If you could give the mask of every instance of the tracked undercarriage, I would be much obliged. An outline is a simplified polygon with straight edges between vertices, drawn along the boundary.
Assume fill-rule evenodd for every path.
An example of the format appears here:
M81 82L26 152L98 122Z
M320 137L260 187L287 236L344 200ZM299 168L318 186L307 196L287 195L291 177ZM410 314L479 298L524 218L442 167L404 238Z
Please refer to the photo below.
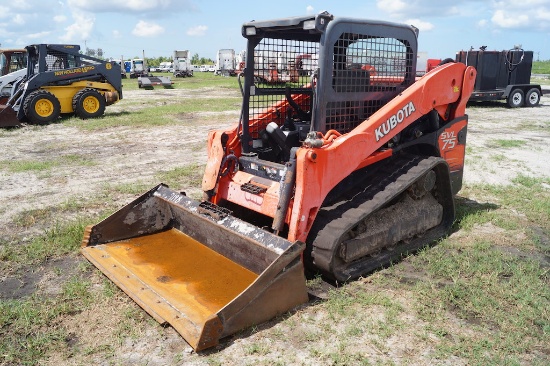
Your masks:
M448 231L454 219L454 208L448 176L448 167L443 159L434 157L424 158L409 156L404 156L364 174L364 181L372 183L367 186L356 188L346 195L346 198L321 209L308 240L308 250L314 270L320 270L325 276L340 281L351 280L388 264L404 255L415 251L428 244Z

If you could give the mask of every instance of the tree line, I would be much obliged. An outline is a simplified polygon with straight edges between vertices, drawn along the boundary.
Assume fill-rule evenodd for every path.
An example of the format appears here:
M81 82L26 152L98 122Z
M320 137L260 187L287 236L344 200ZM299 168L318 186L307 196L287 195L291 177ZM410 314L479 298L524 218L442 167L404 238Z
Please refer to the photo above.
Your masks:
M164 55L159 57L146 57L146 61L149 66L159 67L161 62L172 62L172 56L165 57ZM215 62L212 58L200 57L198 53L195 53L190 60L193 65L202 65L215 64ZM84 53L81 49L80 53L101 59L104 59L104 51L100 48L96 49L86 48ZM142 56L135 56L132 58L138 59L142 58Z
M163 56L159 56L161 57L153 57L155 58L146 57L146 61L148 66L152 66L156 67L160 66L161 61L162 62L172 62L172 56L167 57ZM215 61L210 58L202 57L200 57L196 52L191 58L191 64L196 65L215 64ZM137 56L133 58L142 58L138 56Z

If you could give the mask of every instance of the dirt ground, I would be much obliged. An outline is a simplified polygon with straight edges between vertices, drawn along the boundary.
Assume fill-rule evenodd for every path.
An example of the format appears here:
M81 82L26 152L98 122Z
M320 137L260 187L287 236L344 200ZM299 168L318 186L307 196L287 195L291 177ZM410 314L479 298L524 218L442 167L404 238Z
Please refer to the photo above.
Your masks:
M65 202L68 198L92 196L107 185L141 182L156 185L155 176L159 171L166 171L196 162L202 164L206 162L205 146L208 130L225 126L219 120L226 120L225 125L229 126L238 120L239 110L219 113L191 113L179 116L180 124L156 128L121 127L85 133L77 128L58 123L42 127L29 126L0 134L0 142L3 152L0 161L8 162L23 161L28 162L63 161L63 157L81 157L87 164L59 164L45 174L30 172L12 173L0 169L0 232L6 229L4 225L21 211L44 208ZM172 104L183 98L197 97L197 92L180 89L159 90L131 90L125 92L125 98L119 103L107 108L106 115L133 111L156 104ZM202 90L203 95L210 95L209 90ZM184 187L198 189L201 187ZM17 205L9 204L18 201Z
M141 128L128 127L112 128L86 133L77 128L58 123L36 128L29 126L6 132L0 131L1 161L7 162L24 161L47 161L58 160L64 156L78 156L91 161L84 166L76 164L57 165L46 174L32 172L11 173L5 169L0 171L0 232L10 230L7 226L16 215L26 210L45 208L58 205L73 197L89 197L110 185L140 182L156 185L155 177L157 173L196 162L203 165L206 161L205 145L208 130L232 126L238 119L239 110L223 112L190 113L179 117L182 123L158 128ZM550 156L550 147L548 143L548 123L550 112L550 93L542 97L540 107L511 109L498 102L471 104L467 110L470 119L467 141L468 150L465 170L464 183L506 184L519 173L538 176L550 174L547 163ZM197 97L197 92L180 89L156 91L140 90L125 91L125 100L108 108L107 113L131 112L152 104L163 104L176 103L181 98ZM520 140L524 143L517 147L502 147L494 142L500 140ZM181 188L196 193L200 187L172 187L177 189ZM202 90L203 95L211 95L209 90Z
M116 185L139 183L151 188L158 183L158 173L194 163L205 164L206 158L205 149L200 147L206 140L208 130L231 125L238 120L239 110L219 113L192 113L179 116L178 124L152 128L118 127L86 132L62 122L42 127L29 126L0 132L0 144L2 152L0 171L0 237L17 237L23 242L51 223L44 223L44 227L18 228L14 231L14 219L28 210L47 209L65 204L69 201L101 196L102 192ZM541 177L550 175L548 164L550 157L550 95L543 96L539 107L511 109L500 103L487 103L468 106L467 111L469 118L464 184L486 183L491 184L508 184L519 174ZM284 360L289 351L296 363L312 364L303 350L293 347L291 339L279 342L264 336L276 331L285 332L289 325L287 319L278 319L236 336L205 356L199 357L172 328L161 328L153 321L146 321L133 337L125 337L115 349L116 356L106 359L78 358L68 363L122 364L126 365L205 364L246 360L252 345L259 344L270 348L271 364ZM9 268L0 264L0 290L12 289L10 297L17 298L36 291L56 293L55 283L49 279L51 266L66 268L68 277L82 257L61 258L38 267L29 278L18 276L16 287ZM107 108L107 114L133 111L155 104L176 103L183 98L191 98L202 91L172 90L127 90L124 101ZM101 339L101 328L114 326L108 323L109 314L118 310L95 304L76 319L65 319L63 325L78 334L88 334ZM416 364L422 364L422 352L415 351L407 345L407 339L397 338L388 359L399 364L405 358ZM2 167L9 161L50 161L61 162L45 172L28 171L14 172ZM327 316L306 305L295 311L303 317L322 318ZM110 205L121 207L132 199L131 195L121 193ZM112 301L119 301L122 309L133 309L134 304L123 295ZM80 157L85 163L68 163L63 157ZM200 187L172 187L196 194ZM50 363L67 363L52 355ZM521 141L513 146L506 145L503 140ZM94 274L93 283L101 284L101 279ZM376 354L380 351L373 348L364 352ZM59 217L60 222L71 217ZM411 321L410 326L420 326ZM147 317L138 311L139 317Z

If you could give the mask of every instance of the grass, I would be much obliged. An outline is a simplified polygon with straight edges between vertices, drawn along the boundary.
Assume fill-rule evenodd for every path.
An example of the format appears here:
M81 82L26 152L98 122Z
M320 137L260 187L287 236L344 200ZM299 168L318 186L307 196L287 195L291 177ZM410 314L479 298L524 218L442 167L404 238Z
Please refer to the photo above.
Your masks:
M70 223L62 223L56 222L42 234L34 237L26 243L14 243L10 245L4 245L0 250L0 259L7 262L31 265L42 262L49 258L58 257L68 254L75 253L80 248L80 244L85 227L94 222L91 218L80 217Z
M496 140L491 140L487 143L488 147L513 148L517 148L525 146L527 142L523 140L507 139L494 139Z
M181 167L177 167L170 170L161 172L157 174L158 179L169 186L174 188L181 187L200 187L203 178L204 166L197 163L193 163Z
M176 78L170 73L156 72L151 74L155 76L160 76L169 77L173 83L173 89L198 89L211 87L232 89L235 90L239 90L238 81L236 77L227 77L217 76L209 72L195 72L193 77L183 78ZM137 79L131 79L127 78L123 80L123 97L124 95L124 90L139 90ZM163 89L163 86L156 86L155 89L158 90Z
M135 196L141 195L153 187L149 184L138 181L139 182L127 183L120 183L113 185L106 185L103 190L112 194L116 193Z
M544 121L535 122L524 119L518 124L517 129L520 130L524 130L537 132L550 131L550 120Z
M438 351L442 357L452 355L466 358L479 364L499 364L504 360L515 361L519 355L527 353L550 342L550 320L548 312L548 300L550 295L547 271L537 262L508 254L500 250L498 243L478 239L470 248L457 247L451 242L444 243L433 250L425 251L414 259L416 267L425 270L431 280L418 285L415 292L418 303L418 313L425 320L431 323L434 319L444 327L446 313L452 313L472 325L473 334L460 331L451 338L442 337ZM435 281L444 282L446 285L434 286Z
M532 65L532 73L535 74L545 74L550 75L550 60L546 61L534 61Z
M13 161L0 161L0 168L7 170L11 173L32 172L40 172L47 171L60 164L56 161L34 161L16 160Z
M46 172L60 166L94 166L95 162L89 157L76 154L69 154L56 157L57 158L42 161L32 160L4 160L0 161L0 169L4 169L11 173L15 173L32 172L36 173L41 172Z
M127 364L128 343L137 349L144 342L162 345L162 356L177 347L172 363L239 364L300 364L304 359L313 364L349 365L375 365L409 363L492 365L548 364L550 349L550 293L548 266L544 258L550 254L550 179L520 174L507 186L479 185L465 186L457 200L457 218L453 235L389 268L330 291L327 300L311 302L297 311L283 315L272 323L241 333L247 335L222 340L222 346L204 355L188 354L180 337L171 338L174 332L159 326L115 285L87 262L68 276L59 267L51 270L49 284L59 284L60 291L46 294L39 291L30 296L14 299L0 298L0 364L34 365L53 362ZM21 270L36 271L51 259L77 257L84 227L121 208L113 201L142 194L152 187L147 181L104 185L96 196L85 199L70 197L60 205L26 211L12 218L9 224L15 233L7 239L0 239L0 277L17 276ZM69 119L64 122L88 131L124 126L141 127L187 123L183 114L236 109L237 97L191 99L180 107L173 105L146 106L134 112L123 112L88 122ZM81 166L94 165L94 158L73 154L38 163L29 161L0 161L0 169L9 172L46 172L60 165ZM200 187L204 165L189 164L175 169L159 171L154 179L175 187ZM206 74L177 81L176 88L203 89L220 84L236 91L235 79ZM525 140L491 140L491 146L507 149L526 146ZM498 153L491 160L502 162L506 154ZM319 286L320 278L307 281L310 287ZM94 332L86 333L85 324L92 324ZM126 87L137 80L125 80Z
M238 95L234 97L216 98L201 98L199 103L195 98L189 98L181 100L176 104L170 104L151 107L147 107L129 112L125 111L109 113L102 117L84 121L74 117L69 118L66 123L77 127L86 131L92 131L124 126L131 127L152 128L169 125L177 125L185 122L184 114L202 112L221 112L229 110L239 110L241 103L241 99Z
M111 295L105 300L105 293L110 292L110 282L95 284L91 281L88 271L71 277L64 283L58 295L44 297L37 294L24 299L6 300L0 300L0 364L13 365L34 365L39 364L46 354L55 354L62 359L69 359L74 356L94 356L101 355L105 358L113 358L116 345L116 336L120 340L134 336L139 328L136 323L146 320L135 305L118 304L118 310L122 315L122 319L116 324L112 325L115 336L105 336L105 328L101 329L102 338L93 340L89 345L73 348L70 344L86 334L80 334L78 330L68 328L60 322L63 319L80 316L92 308L97 308L98 303L112 307L117 306L115 297L120 296L120 290L114 288L115 296ZM91 320L84 318L81 320L83 328Z
M544 354L550 341L550 297L548 269L541 265L541 254L550 251L548 242L544 242L550 233L550 179L519 175L510 186L475 185L465 187L463 195L484 197L488 203L480 203L462 198L458 200L458 220L455 227L463 234L448 238L408 259L415 273L423 277L422 281L402 282L409 274L401 263L372 276L368 282L359 281L331 290L327 300L315 305L298 319L291 315L280 322L272 338L284 341L290 336L298 340L297 347L307 343L311 360L337 365L356 364L383 364L389 361L383 356L392 351L387 342L415 330L417 339L434 344L431 358L435 364L456 357L468 364L498 365L503 364L544 364ZM6 363L35 364L54 351L68 357L93 357L99 355L107 359L116 359L117 347L127 338L142 339L141 327L148 321L140 309L128 306L117 318L117 326L109 331L116 343L82 344L79 348L69 349L65 342L72 337L68 328L51 326L62 319L71 318L101 301L114 301L122 296L119 289L106 279L91 282L90 277L76 274L64 282L60 294L46 299L36 296L15 300L0 300L0 353ZM64 225L56 225L45 233L1 256L2 262L36 264L47 259L77 252L85 221L81 218ZM271 361L275 355L269 344L259 338L244 345L243 353L249 357L264 357ZM180 182L194 178L199 166L190 166L161 173L168 182ZM480 232L478 228L489 224L504 231L488 235ZM357 349L362 345L377 350L377 356L366 356ZM208 364L224 363L221 354L210 354ZM322 348L315 347L321 339L324 343L332 335L338 340ZM119 186L119 191L129 193L142 188L138 186ZM69 200L64 206L75 209L83 204ZM40 210L33 213L38 220L49 215ZM307 283L314 287L320 281L314 278Z
M534 78L532 77L530 81L531 84L538 84L542 86L550 86L550 75L548 75L542 78Z
M90 290L91 284L87 279L73 277L64 284L60 295L55 298L46 298L36 295L20 300L0 300L0 332L2 336L0 342L0 363L24 365L34 365L49 351L54 349L65 350L64 344L69 335L66 330L51 326L52 322L62 316L70 315L81 311L94 302L94 296Z
M143 182L135 182L124 184L108 185L103 188L103 193L95 197L82 200L78 200L73 197L58 206L24 211L16 216L13 220L14 228L27 229L35 225L45 225L50 222L42 234L34 237L27 241L21 243L13 240L5 245L0 246L0 259L15 264L34 264L42 262L49 258L58 257L77 252L80 247L80 243L85 227L98 221L119 208L106 204L106 202L112 201L114 195L121 194L132 196L141 195L153 187ZM171 187L200 187L204 166L194 163L158 173L156 178ZM95 210L100 207L100 218L80 214L81 211ZM61 214L68 215L75 215L78 217L65 223L55 219Z
M340 342L323 349L313 348L311 358L326 361L330 364L362 364L353 350L360 344L367 344L383 354L398 351L387 347L388 340L403 332L434 347L431 360L435 364L459 363L483 365L496 365L547 364L550 339L550 278L544 255L550 251L548 239L550 232L550 179L518 175L510 186L477 185L465 187L463 195L484 198L488 203L480 203L461 197L457 202L458 220L455 226L460 235L452 236L406 260L412 268L400 264L371 276L367 286L358 281L332 291L327 301L319 305L315 312L326 311L328 315L326 320L321 321ZM374 364L383 363L384 357L370 357L367 361ZM492 232L481 231L480 227L488 227ZM400 301L389 294L400 294ZM336 324L346 325L341 331Z
M459 228L468 230L466 236L460 239L448 238L434 248L422 251L419 255L411 258L414 268L425 273L426 280L418 283L414 289L417 313L433 328L443 330L437 335L440 341L437 351L438 357L446 358L452 355L464 358L471 364L521 364L522 355L532 355L537 349L547 353L550 342L550 292L548 270L541 263L543 257L530 232L530 227L539 227L547 234L550 228L550 193L544 185L549 183L548 179L517 176L512 186L496 187L482 185L468 188L468 193L482 196L500 204L485 208L481 207L463 214L458 223ZM481 235L474 229L489 223L504 228L502 233L494 235ZM466 322L462 329L452 329L448 324L448 314L453 314ZM511 210L522 213L510 215Z

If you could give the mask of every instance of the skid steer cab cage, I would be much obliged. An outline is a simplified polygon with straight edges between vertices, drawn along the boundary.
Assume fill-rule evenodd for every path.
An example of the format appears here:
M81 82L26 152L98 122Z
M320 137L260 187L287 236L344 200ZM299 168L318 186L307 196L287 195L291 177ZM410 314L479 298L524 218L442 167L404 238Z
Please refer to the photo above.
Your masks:
M337 17L324 12L313 16L297 17L267 21L254 21L243 24L242 35L248 39L244 74L242 126L240 133L243 153L257 153L261 159L280 162L288 160L288 154L283 153L277 156L277 150L301 146L309 131L325 133L332 129L341 134L348 133L372 115L388 102L415 82L416 71L417 29L411 26L380 21ZM286 133L285 146L275 146L266 138L265 131L270 135L267 125L273 121Z
M300 257L305 245L299 242L293 243L233 217L225 210L218 210L211 204L200 204L161 184L95 226L87 228L82 249L84 256L88 259L160 323L170 323L196 351L217 345L220 339L247 327L264 322L308 300L303 267Z

